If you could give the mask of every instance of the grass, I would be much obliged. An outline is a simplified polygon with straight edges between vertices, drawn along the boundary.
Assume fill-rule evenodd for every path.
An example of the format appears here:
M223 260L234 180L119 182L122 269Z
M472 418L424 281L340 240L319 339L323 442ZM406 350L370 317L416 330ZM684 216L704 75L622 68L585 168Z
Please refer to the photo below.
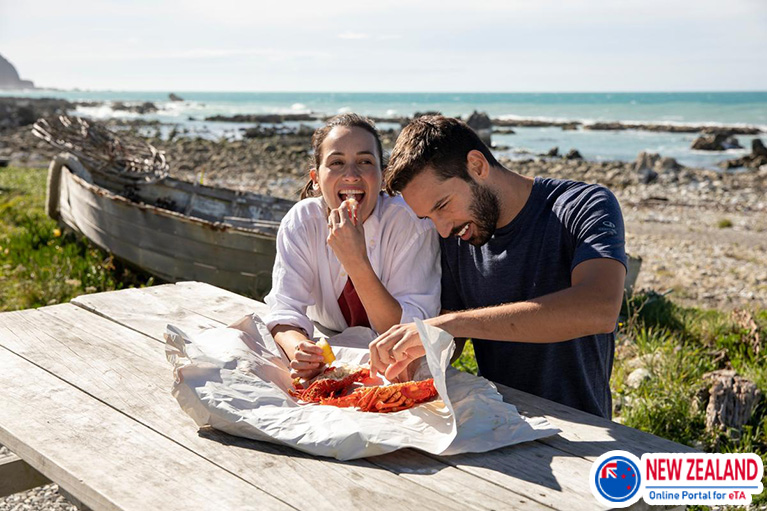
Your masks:
M619 327L615 362L611 385L616 406L614 417L626 425L709 452L755 452L767 461L767 385L767 311L737 311L733 313L680 307L665 297L653 292L646 292L631 299L624 311L629 319ZM704 382L703 374L720 369L729 369L756 384L763 397L752 413L749 421L741 430L727 429L707 430L705 425L706 391L709 384ZM627 384L627 377L639 364L650 371L650 377L635 388ZM764 505L767 501L767 494L754 497L754 505ZM767 486L767 477L762 482Z
M729 219L725 218L718 221L717 225L719 229L730 228L734 226L733 222Z
M747 425L740 431L707 431L705 425L705 404L700 397L705 385L702 378L705 373L718 369L732 369L758 386L764 397L767 393L767 311L755 311L738 315L717 311L680 307L665 297L652 291L635 296L626 304L623 313L627 320L620 325L616 343L616 355L611 384L615 405L614 418L626 425L710 452L756 452L767 461L767 404L764 398L753 412ZM71 234L62 233L58 225L44 214L46 169L10 168L0 169L0 311L38 307L67 301L80 294L151 285L155 281L149 276L126 267L101 250ZM476 375L477 366L470 340L454 366ZM627 377L641 364L651 375L635 388L627 384ZM754 498L756 504L767 503L767 495Z
M46 169L11 167L0 169L0 311L5 311L39 307L68 301L72 298L81 294L150 285L154 282L152 277L125 266L108 254L84 240L63 232L55 222L46 216L44 209Z

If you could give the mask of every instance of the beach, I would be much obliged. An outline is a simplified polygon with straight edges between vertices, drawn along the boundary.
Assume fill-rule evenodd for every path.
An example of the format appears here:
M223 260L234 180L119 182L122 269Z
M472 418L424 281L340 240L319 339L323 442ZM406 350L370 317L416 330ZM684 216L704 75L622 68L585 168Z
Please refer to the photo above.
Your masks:
M594 161L528 154L524 158L506 156L509 147L500 145L494 149L503 165L523 175L571 179L606 185L615 193L622 207L626 226L626 251L644 261L635 288L670 294L674 301L683 305L727 310L746 307L763 308L767 306L767 213L767 166L729 170L687 167L669 162L653 161ZM249 122L245 137L211 139L188 133L155 120L108 120L113 129L148 135L148 141L165 152L172 176L209 185L244 190L297 200L297 192L306 181L310 164L310 123L276 123L274 118L252 118L271 122ZM0 156L19 166L46 166L56 150L32 136L28 126L0 130ZM385 151L391 151L399 128L382 128ZM508 126L493 126L502 135ZM568 129L559 125L547 129ZM648 180L648 172L657 176Z

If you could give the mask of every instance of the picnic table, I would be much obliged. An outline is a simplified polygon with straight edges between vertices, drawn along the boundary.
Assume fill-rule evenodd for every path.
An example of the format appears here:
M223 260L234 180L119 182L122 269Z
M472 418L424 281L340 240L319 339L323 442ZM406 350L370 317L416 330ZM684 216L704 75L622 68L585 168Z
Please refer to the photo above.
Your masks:
M81 296L65 304L0 314L0 442L16 455L0 461L0 495L51 480L85 506L95 510L174 510L209 509L300 510L379 509L457 510L472 509L590 510L601 508L589 491L588 476L593 460L608 450L622 449L640 456L645 452L689 452L693 449L499 384L499 392L525 416L543 416L562 431L559 435L488 452L441 457L407 449L376 457L346 462L312 456L285 446L248 440L197 426L171 395L172 369L165 355L163 334L169 322L190 333L230 324L249 312L264 312L264 304L207 284L184 282L139 289L129 289ZM640 499L635 509L647 507Z

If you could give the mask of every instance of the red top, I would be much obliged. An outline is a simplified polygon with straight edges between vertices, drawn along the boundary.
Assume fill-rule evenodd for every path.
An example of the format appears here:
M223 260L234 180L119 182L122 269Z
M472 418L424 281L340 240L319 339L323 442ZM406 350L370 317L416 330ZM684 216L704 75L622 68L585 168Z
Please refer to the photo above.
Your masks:
M370 328L370 323L363 305L359 298L352 282L349 277L345 286L338 300L341 311L349 327L358 326L362 326Z

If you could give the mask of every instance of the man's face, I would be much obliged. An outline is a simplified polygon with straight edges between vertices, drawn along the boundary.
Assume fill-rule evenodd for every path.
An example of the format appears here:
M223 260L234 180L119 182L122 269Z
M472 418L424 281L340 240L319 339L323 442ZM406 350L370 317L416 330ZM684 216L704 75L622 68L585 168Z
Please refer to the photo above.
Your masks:
M427 167L410 182L402 191L402 196L414 212L421 218L430 218L435 225L441 237L456 236L473 245L478 246L485 244L496 230L500 212L499 200L495 192L488 187L472 180L468 182L456 177L441 181L433 170Z

